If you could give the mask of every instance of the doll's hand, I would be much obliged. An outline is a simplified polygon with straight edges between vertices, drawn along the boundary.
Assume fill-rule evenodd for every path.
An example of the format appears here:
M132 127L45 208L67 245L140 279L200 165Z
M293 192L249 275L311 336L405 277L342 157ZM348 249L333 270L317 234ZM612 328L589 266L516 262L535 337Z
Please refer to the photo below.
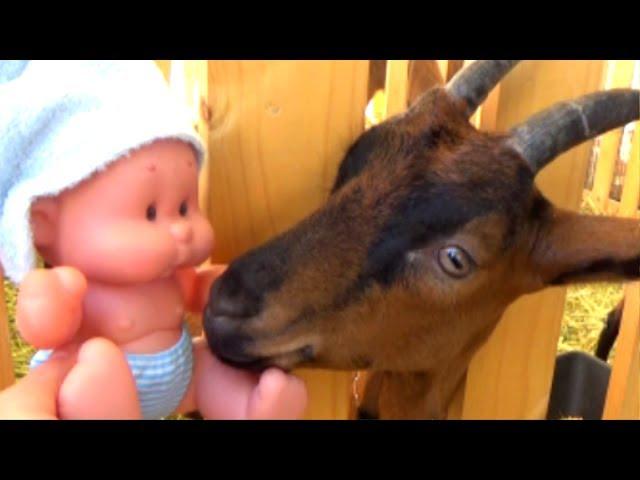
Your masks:
M69 267L59 267L52 269L41 269L30 272L20 286L17 303L16 320L19 332L26 341L38 349L54 349L70 341L80 327L82 316L82 304L87 285L85 277L76 269Z
M176 276L181 286L185 305L187 311L197 314L201 314L209 300L209 292L213 283L227 268L227 264L213 264L197 269L192 267L180 269L176 272Z
M302 380L292 375L287 374L277 368L271 368L262 373L259 380L250 397L248 407L248 419L269 419L280 420L301 418L307 405L307 394L305 386Z

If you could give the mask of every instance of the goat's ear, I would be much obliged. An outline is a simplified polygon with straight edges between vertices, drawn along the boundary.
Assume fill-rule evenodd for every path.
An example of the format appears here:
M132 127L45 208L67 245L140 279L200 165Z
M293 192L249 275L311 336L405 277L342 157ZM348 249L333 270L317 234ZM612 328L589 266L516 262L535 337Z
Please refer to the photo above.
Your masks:
M534 268L545 285L559 285L582 282L631 280L640 278L640 220L635 219L582 215L555 209L553 215L541 226L532 257Z

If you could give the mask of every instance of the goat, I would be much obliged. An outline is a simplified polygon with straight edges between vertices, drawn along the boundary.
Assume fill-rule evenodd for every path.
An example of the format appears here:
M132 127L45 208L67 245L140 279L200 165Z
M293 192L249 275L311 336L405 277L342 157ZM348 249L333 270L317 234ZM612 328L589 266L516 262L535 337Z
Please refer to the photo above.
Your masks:
M508 305L520 296L555 285L602 280L632 280L640 277L640 223L632 219L585 216L555 207L534 185L536 174L561 153L604 132L640 118L640 91L624 89L596 93L550 107L504 134L478 132L469 122L470 116L518 61L477 61L456 74L446 86L429 89L408 110L364 132L349 149L340 165L332 192L326 204L292 228L235 260L213 285L203 319L208 345L219 358L233 366L258 370L273 366L288 370L296 367L372 371L362 408L362 416L378 418L443 418L476 350L487 340Z

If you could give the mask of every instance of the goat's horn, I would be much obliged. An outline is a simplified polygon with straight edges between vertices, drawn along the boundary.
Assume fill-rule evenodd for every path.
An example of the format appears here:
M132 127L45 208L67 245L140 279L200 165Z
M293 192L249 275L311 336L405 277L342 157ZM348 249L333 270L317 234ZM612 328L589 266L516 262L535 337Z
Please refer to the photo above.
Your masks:
M586 95L574 101L559 103L539 113L512 129L509 143L531 166L536 173L560 154L585 141L613 129L621 127L640 118L640 91L629 89L615 89Z
M519 61L515 60L478 60L460 71L453 77L446 87L447 92L454 98L463 100L466 104L466 114L468 118L472 116L476 109L485 101L489 94L505 75L514 68Z

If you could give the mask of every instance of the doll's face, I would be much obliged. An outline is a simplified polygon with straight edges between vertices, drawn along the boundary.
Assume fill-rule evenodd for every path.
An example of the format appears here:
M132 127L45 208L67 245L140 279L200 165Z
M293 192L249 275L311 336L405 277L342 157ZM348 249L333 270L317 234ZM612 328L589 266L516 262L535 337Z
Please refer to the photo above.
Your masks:
M32 224L36 246L46 261L52 265L74 266L94 281L122 284L146 282L169 276L179 267L200 265L209 255L213 246L213 230L198 208L198 174L195 154L188 144L177 141L158 141L116 161L99 174L54 198L41 199L32 206Z

